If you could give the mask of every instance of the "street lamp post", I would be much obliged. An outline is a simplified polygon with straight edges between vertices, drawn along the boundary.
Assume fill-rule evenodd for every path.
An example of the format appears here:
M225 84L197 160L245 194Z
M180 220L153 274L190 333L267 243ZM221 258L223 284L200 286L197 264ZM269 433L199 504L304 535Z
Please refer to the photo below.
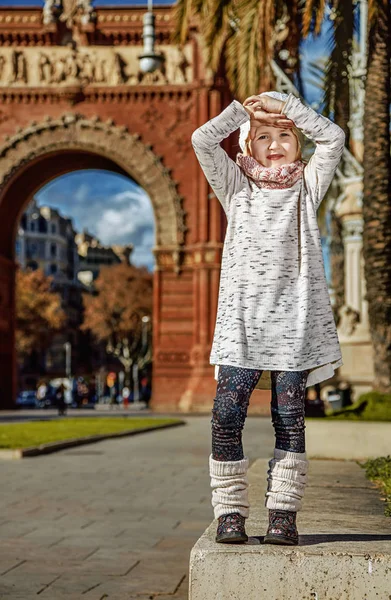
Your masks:
M142 317L142 347L143 351L146 348L147 344L148 328L148 324L150 320L149 316L146 315Z
M71 344L70 342L66 342L65 344L64 342L65 356L65 370L66 376L69 380L71 377Z
M143 14L143 39L144 43L143 48L143 54L139 55L139 62L140 70L144 73L151 73L161 68L164 58L161 54L157 54L154 47L155 39L155 16L152 11L153 9L153 0L148 0L148 12Z

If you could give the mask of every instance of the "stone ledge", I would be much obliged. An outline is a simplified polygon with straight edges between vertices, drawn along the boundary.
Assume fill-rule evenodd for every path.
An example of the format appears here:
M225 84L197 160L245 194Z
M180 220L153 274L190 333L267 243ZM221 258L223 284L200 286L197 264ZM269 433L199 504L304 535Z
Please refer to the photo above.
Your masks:
M249 542L243 545L224 545L215 543L216 521L212 523L193 548L190 557L189 600L324 600L390 600L391 593L391 520L383 515L383 504L380 500L378 492L365 477L364 472L356 463L348 461L310 461L309 481L303 503L303 510L298 514L299 546L291 547L263 544L263 536L267 527L267 509L263 508L266 479L267 461L258 459L249 470L250 490L250 503L254 507L246 524Z
M161 424L154 427L147 427L134 430L130 430L108 434L104 434L70 439L26 448L8 449L0 449L0 459L8 459L12 460L52 453L60 450L115 438L131 436L152 431L174 427L187 424L183 420L176 423Z

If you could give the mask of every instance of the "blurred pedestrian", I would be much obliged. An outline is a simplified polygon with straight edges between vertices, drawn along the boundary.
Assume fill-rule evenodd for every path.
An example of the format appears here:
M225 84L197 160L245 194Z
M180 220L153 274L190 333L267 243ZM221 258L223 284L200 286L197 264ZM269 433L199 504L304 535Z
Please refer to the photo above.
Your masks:
M125 386L122 391L123 404L125 409L127 409L129 404L130 389L126 386Z
M66 410L65 393L65 387L62 382L56 390L55 396L56 400L56 403L59 415L64 415L66 414Z

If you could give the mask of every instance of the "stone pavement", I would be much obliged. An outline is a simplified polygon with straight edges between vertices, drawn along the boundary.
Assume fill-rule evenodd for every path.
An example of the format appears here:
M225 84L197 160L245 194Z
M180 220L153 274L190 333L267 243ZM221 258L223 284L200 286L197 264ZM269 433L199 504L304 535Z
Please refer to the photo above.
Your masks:
M210 417L188 417L185 426L71 449L50 455L16 461L0 461L0 600L31 600L37 598L56 600L148 600L187 600L189 556L191 548L213 519L207 468L210 445ZM269 420L248 417L245 434L246 452L252 460L269 457L274 445L273 431Z
M186 600L188 596L188 574L190 550L213 519L210 497L208 458L210 447L210 416L180 416L188 422L185 426L75 448L50 455L16 461L0 461L0 600L32 600L38 597L56 600ZM269 419L248 417L244 434L244 448L251 461L270 458L274 445L274 433ZM342 431L339 422L327 425L329 444L325 443L325 435L319 436L319 422L308 420L307 427L309 456L327 453L332 457L334 449ZM357 423L343 424L344 447L347 457L353 454L352 444L357 444ZM365 439L366 428L360 427L360 439ZM321 446L317 447L317 438L322 440Z

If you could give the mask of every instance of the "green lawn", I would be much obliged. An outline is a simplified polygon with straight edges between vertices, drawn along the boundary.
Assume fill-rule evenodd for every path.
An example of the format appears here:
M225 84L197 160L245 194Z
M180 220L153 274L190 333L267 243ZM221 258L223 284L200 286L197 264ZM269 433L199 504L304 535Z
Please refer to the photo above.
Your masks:
M170 418L114 417L70 418L66 417L60 419L36 422L0 424L0 449L6 449L25 448L53 442L83 437L121 432L146 428L153 428L164 424L180 422L180 419Z
M375 482L380 487L385 503L385 515L391 517L391 457L390 455L386 457L381 457L374 459L368 459L364 464L359 463L366 471L367 478Z
M355 403L342 409L331 412L326 415L328 419L367 421L391 421L391 394L380 393L376 391L372 391L361 395Z

